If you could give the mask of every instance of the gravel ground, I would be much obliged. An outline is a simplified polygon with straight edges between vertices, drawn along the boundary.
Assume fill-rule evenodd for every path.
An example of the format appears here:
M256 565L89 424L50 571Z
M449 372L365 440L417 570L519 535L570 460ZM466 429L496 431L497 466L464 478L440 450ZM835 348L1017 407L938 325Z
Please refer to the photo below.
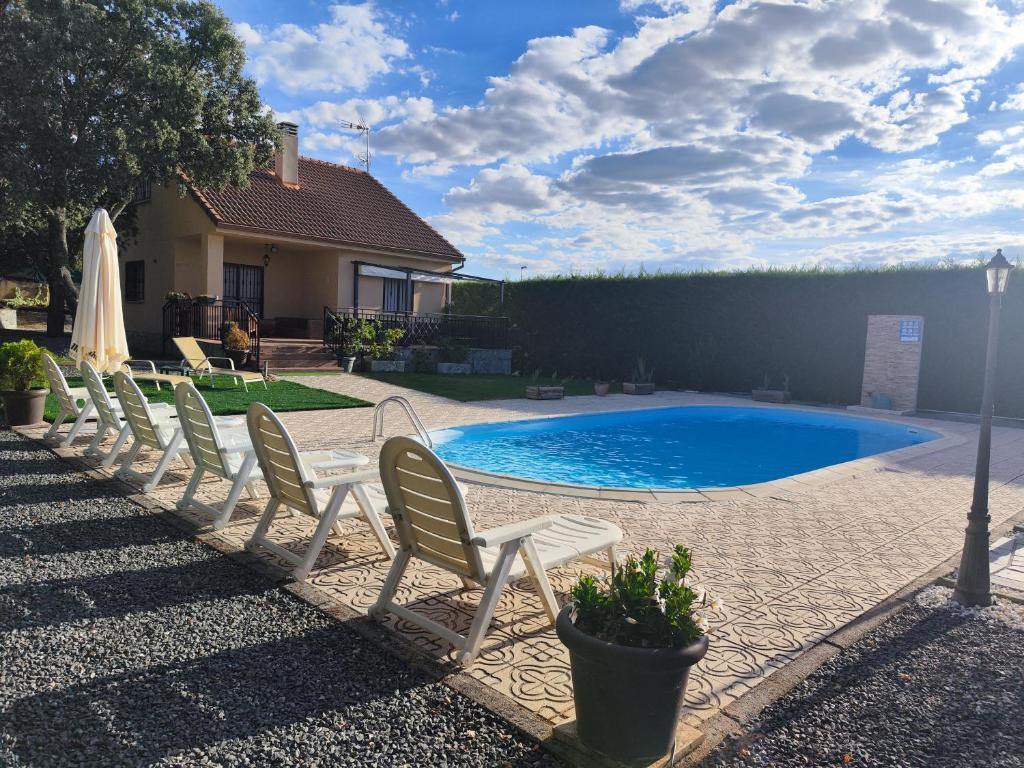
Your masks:
M276 588L272 582L222 556L126 500L116 484L92 480L14 433L0 430L0 765L451 766L556 766L555 761L511 727L466 698L419 675L337 621Z
M1024 632L1000 622L914 604L821 667L793 691L765 710L756 724L743 735L725 742L701 764L705 766L888 766L936 768L974 766L996 768L1024 765Z

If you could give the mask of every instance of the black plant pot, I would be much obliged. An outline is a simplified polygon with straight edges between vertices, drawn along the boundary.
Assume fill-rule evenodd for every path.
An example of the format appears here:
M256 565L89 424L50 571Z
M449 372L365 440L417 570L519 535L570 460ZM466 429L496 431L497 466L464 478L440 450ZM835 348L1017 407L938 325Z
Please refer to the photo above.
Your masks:
M556 620L557 636L569 650L575 703L577 736L585 746L623 762L658 760L671 749L683 706L690 668L704 657L709 646L706 636L685 647L649 649L622 646L600 640L577 629L571 619L571 606L565 606Z
M242 368L248 363L249 351L247 350L225 350L225 355L230 359L231 359L237 370Z
M6 390L0 393L8 426L12 427L33 425L43 421L45 400L49 390L45 389L31 389L26 391L18 391Z

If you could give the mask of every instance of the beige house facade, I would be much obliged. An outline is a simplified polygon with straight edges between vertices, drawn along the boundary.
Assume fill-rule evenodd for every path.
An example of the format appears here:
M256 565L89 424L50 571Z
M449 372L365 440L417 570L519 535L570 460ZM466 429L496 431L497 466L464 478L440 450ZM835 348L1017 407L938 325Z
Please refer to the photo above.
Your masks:
M138 237L119 252L125 321L131 343L149 349L161 346L166 334L165 310L170 292L213 297L225 305L242 303L259 318L263 336L317 338L321 335L324 309L432 314L442 312L449 297L449 282L444 275L460 268L465 260L461 253L365 171L297 156L297 127L281 123L284 147L273 168L253 172L250 187L205 190L175 185L141 188L137 198Z

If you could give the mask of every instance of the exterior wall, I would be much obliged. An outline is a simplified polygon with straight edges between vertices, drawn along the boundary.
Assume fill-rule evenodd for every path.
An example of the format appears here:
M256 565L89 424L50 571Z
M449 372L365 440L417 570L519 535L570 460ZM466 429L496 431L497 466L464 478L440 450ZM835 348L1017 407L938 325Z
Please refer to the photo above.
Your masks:
M141 344L144 348L151 347L154 337L158 346L162 329L162 310L165 294L172 289L189 290L189 287L177 288L179 275L184 283L198 276L197 264L202 236L213 232L213 224L195 201L190 196L180 197L174 184L165 188L154 184L150 202L138 204L137 213L138 236L135 240L119 248L120 279L124 286L124 262L141 260L145 261L144 276L144 299L139 302L124 302L124 320L130 343Z
M353 261L365 261L384 266L416 267L435 271L450 271L451 263L306 244L265 236L247 236L218 229L191 196L180 197L174 185L167 187L153 186L151 200L138 206L138 238L120 249L120 279L124 286L125 261L145 260L144 300L123 304L127 333L148 348L158 347L162 330L162 309L167 291L175 290L193 294L223 295L223 263L234 263L262 266L265 242L278 247L264 273L264 318L302 318L310 320L311 335L317 335L323 307L344 308L353 306ZM444 303L445 285L414 282L413 312L441 312ZM359 291L359 307L381 310L383 302L383 282L381 278L361 277Z
M47 282L39 282L23 278L9 277L0 277L0 300L11 299L20 294L27 299L38 299L46 303L49 298L49 288Z
M872 315L868 317L864 372L862 388L861 405L865 407L873 407L872 395L890 397L892 410L903 412L916 411L924 327L924 319L918 316Z

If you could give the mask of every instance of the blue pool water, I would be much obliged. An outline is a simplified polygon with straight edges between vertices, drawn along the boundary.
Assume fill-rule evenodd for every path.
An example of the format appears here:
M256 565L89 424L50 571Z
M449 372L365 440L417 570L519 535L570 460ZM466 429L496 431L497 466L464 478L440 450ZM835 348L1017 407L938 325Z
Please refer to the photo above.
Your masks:
M824 412L748 407L693 406L583 415L466 426L432 433L437 453L448 462L485 471L542 481L593 486L631 488L694 488L744 485L772 480L932 440L939 434L894 423Z

